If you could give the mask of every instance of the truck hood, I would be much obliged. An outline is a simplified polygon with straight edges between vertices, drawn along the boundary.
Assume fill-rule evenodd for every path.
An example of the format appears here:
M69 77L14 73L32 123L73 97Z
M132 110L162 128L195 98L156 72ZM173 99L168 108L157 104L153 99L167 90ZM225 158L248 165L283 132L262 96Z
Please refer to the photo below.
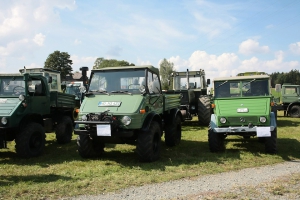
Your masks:
M17 98L0 98L0 116L8 116L12 114L12 111L22 102Z
M256 115L254 116L263 115L269 115L270 109L270 98L260 98L250 99L244 98L242 99L225 99L215 100L215 113L220 116L230 116L234 115L236 116L237 114L241 116L248 115Z
M97 95L95 96L85 97L83 102L80 108L80 112L83 113L97 113L102 112L108 110L112 113L124 114L129 113L137 113L143 101L143 96L139 95L133 95L115 94L117 95L111 94L113 95Z

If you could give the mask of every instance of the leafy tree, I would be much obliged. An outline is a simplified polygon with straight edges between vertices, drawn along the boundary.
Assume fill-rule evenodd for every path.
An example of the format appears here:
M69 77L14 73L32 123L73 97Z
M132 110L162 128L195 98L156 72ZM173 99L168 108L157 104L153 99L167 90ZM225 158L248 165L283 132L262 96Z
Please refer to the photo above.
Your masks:
M71 59L70 61L70 55L66 52L54 51L54 52L50 54L47 58L45 62L44 68L46 68L56 70L61 72L61 78L62 80L66 78L67 75L73 76L72 72L73 70L71 66L73 64L72 61Z
M93 69L99 69L107 67L111 67L124 66L136 66L132 63L130 63L126 61L122 60L121 61L114 59L105 59L101 57L100 57L96 59L94 63Z
M299 70L294 69L296 70L292 70L289 72L275 72L270 75L271 77L271 83L272 87L275 87L276 84L280 84L282 85L284 83L289 83L297 85L300 85L300 74Z
M173 71L174 73L174 65L173 63L168 61L164 58L162 62L160 64L160 72L162 88L163 90L167 90L171 88L172 86L172 79L170 80L170 76ZM170 82L171 80L170 85L169 87L169 82L169 80Z

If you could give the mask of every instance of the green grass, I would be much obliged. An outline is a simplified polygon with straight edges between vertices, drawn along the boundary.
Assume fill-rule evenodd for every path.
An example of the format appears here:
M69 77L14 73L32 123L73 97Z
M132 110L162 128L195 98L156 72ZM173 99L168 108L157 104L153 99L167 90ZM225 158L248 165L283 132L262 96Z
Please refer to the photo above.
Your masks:
M283 117L283 113L279 112L278 123L278 155L269 155L264 153L264 145L258 142L256 137L246 141L240 137L230 136L226 139L226 151L223 153L210 153L208 148L207 135L207 127L199 127L196 121L185 122L183 128L181 144L174 148L167 148L163 142L160 160L152 163L142 163L138 162L135 152L135 146L129 145L116 145L115 148L109 148L113 145L108 145L103 156L97 159L83 159L77 154L76 135L70 144L64 145L58 145L55 141L55 134L48 134L46 146L43 156L29 159L21 159L16 156L14 149L14 142L9 143L9 149L0 149L0 199L32 199L59 198L84 194L99 194L117 190L122 188L178 179L186 177L193 177L198 175L211 174L251 167L273 164L281 162L300 158L300 133L299 129L300 123L300 119L290 118Z

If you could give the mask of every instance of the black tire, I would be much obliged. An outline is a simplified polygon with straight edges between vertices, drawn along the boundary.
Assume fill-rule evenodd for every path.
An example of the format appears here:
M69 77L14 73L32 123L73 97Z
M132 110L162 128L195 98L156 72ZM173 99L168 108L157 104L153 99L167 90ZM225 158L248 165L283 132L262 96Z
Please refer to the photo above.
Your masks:
M219 152L224 151L224 136L222 134L214 133L212 129L210 127L208 130L208 136L209 148L211 152Z
M63 116L59 121L59 122L56 127L55 133L56 135L56 139L59 144L65 144L71 142L73 132L74 126L73 128L73 123L72 119L68 116Z
M26 158L34 157L38 156L42 154L45 146L45 136L46 138L45 131L43 127L43 126L37 123L32 122L25 126L23 130L20 131L17 135L15 140L16 144L15 146L17 154L19 157Z
M179 145L181 140L182 133L181 120L179 115L177 115L172 121L172 122L166 125L165 132L165 144L170 147Z
M78 151L79 155L83 158L88 158L97 157L101 156L104 152L104 143L98 142L94 139L87 135L78 135L77 139Z
M271 137L264 137L265 139L265 152L271 154L276 154L277 152L277 128L276 128L272 131L271 132Z
M211 107L210 100L209 96L205 95L201 95L199 99L198 100L198 121L200 125L208 126L210 122L211 118Z
M296 105L292 106L292 107L289 111L289 115L293 118L300 118L300 106Z
M158 160L160 156L161 146L161 132L159 124L155 121L152 121L149 128L149 131L144 132L142 131L139 133L137 141L137 145L136 150L139 160L143 162L152 162Z

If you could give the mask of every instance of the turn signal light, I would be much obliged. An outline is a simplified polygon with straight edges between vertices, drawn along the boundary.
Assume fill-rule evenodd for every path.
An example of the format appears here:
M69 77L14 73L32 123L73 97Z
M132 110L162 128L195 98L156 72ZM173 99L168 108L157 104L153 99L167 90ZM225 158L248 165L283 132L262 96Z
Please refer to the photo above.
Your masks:
M211 104L211 108L215 108L215 104Z
M141 109L140 112L141 114L145 114L146 112L146 110L145 109Z

